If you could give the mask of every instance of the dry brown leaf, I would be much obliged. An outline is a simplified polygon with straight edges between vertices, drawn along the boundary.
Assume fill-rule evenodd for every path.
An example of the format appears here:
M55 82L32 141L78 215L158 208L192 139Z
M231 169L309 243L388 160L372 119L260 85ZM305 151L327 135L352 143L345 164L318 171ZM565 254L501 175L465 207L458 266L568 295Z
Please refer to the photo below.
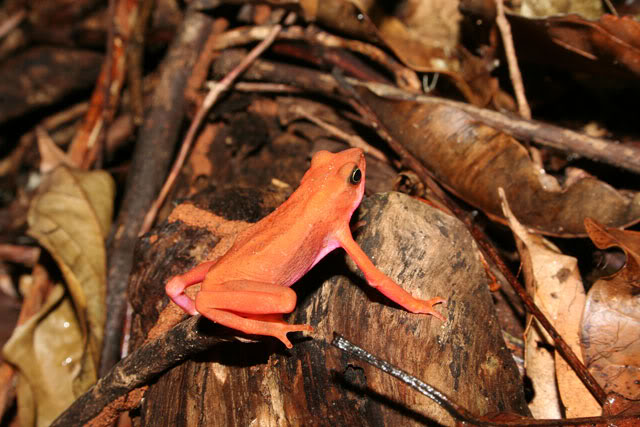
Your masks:
M535 394L529 404L529 408L534 418L558 419L562 418L562 411L558 389L555 383L555 363L553 354L549 349L539 344L547 342L547 340L537 324L535 328L530 328L525 337L525 368Z
M61 284L50 296L45 307L29 323L18 329L4 350L5 357L18 367L21 377L18 397L23 425L47 425L76 397L96 381L105 317L106 273L106 252L104 242L110 226L115 188L112 178L103 171L80 171L61 166L45 176L28 211L29 233L50 253L57 263L65 279L67 293Z
M57 145L49 135L45 128L41 126L37 126L35 130L37 139L39 153L41 158L40 167L40 173L48 173L60 165L64 165L70 167L76 166L63 150Z
M414 2L409 6L405 6L396 16L385 14L378 10L367 11L373 18L383 40L406 65L417 71L437 71L449 73L456 73L460 67L459 61L454 55L459 38L459 25L461 18L457 2L448 0L431 0L418 3Z
M611 15L602 15L598 21L591 21L576 15L559 16L543 19L531 19L515 15L508 15L512 27L514 40L518 49L518 58L548 64L586 73L606 75L608 79L618 76L633 78L640 75L640 22L630 17L618 17Z
M106 274L106 253L104 242L109 230L112 215L115 192L114 182L108 174L102 171L85 172L60 166L44 179L31 204L28 215L29 229L28 233L47 249L58 264L65 278L66 283L78 315L83 334L87 342L90 359L86 362L96 367L99 357L105 316ZM83 369L81 373L89 374L90 370Z
M50 294L43 308L26 323L16 328L12 336L3 349L3 355L7 361L17 367L19 374L17 389L18 414L21 426L47 426L78 397L73 390L74 386L73 381L79 370L84 346L81 330L75 316L73 306L70 299L65 297L65 290L63 284L57 284Z
M510 210L503 191L499 188L504 213L515 236L519 239L518 246L522 261L527 285L534 289L534 300L546 316L555 326L557 330L576 354L580 354L581 347L579 337L581 317L585 302L585 294L576 259L562 254L552 243L538 235L527 232ZM527 372L533 381L536 394L529 406L535 418L560 418L563 414L558 401L553 402L554 398L560 397L566 418L601 415L601 407L557 351L553 357L540 343L553 345L553 341L536 322L536 327L528 329L526 340L526 362Z
M368 1L326 0L321 2L315 1L300 2L307 18L320 23L324 26L355 38L363 39L371 43L388 47L407 67L419 72L434 72L446 74L465 97L474 104L479 105L486 103L486 87L492 87L491 76L487 73L481 75L463 67L470 67L461 61L458 45L461 15L458 9L458 2L447 0L434 0L415 2L405 2L391 15L375 2ZM475 81L472 86L465 79L469 73L472 78L486 80L486 84L482 85Z
M583 353L590 371L606 392L615 392L630 400L640 400L640 322L640 233L607 228L589 218L584 221L589 236L598 248L604 249L616 246L621 248L625 253L627 258L626 265L617 273L612 276L598 280L589 291L583 317L581 336L583 347Z
M577 14L585 18L592 19L596 19L600 17L604 11L603 8L603 2L600 0L564 0L558 1L522 0L519 11L521 15L531 18L538 18L547 17L553 15L565 15L570 13Z
M604 182L588 177L575 181L571 185L562 187L555 178L541 170L531 159L527 151L517 140L506 134L478 122L464 112L450 106L421 104L416 102L384 99L365 89L360 89L359 93L394 138L431 170L441 183L467 202L481 209L492 218L504 222L497 191L497 187L503 187L515 215L524 226L545 234L572 237L585 235L583 219L590 216L607 225L619 227L640 221L640 193L621 193Z
M491 76L488 69L480 70L485 61L472 56L459 47L461 15L458 6L458 1L444 0L408 1L397 4L392 7L381 7L379 2L364 0L273 0L269 3L294 9L298 8L304 19L310 22L316 22L338 34L390 49L403 64L415 71L439 73L447 75L463 96L475 105L485 105L497 87L497 80ZM221 2L216 0L198 0L199 8L217 8ZM238 4L242 0L226 0L222 2Z

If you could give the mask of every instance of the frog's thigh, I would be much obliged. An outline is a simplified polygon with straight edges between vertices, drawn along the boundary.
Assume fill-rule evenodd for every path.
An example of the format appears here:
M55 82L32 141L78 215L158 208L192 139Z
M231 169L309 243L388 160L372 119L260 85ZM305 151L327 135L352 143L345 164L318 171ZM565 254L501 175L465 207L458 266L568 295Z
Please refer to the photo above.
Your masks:
M217 309L231 311L241 314L261 314L290 313L295 307L297 298L295 292L288 287L274 284L252 281L233 281L223 283L199 292L196 297L196 308L201 314L208 309Z

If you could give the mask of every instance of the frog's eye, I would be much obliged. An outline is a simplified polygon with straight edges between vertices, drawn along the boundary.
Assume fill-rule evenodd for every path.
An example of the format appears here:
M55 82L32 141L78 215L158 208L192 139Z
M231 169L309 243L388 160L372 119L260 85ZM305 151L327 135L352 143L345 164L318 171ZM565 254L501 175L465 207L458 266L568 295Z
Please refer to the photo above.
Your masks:
M354 185L359 183L361 181L362 177L362 173L360 169L356 166L352 171L350 175L349 182Z

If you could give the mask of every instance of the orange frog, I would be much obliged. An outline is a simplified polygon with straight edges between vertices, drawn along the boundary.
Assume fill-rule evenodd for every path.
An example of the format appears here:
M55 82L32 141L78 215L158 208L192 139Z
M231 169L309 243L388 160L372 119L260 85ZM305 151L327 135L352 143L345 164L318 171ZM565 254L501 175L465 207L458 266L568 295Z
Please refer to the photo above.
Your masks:
M293 347L285 334L296 331L312 331L312 326L289 324L283 321L282 314L292 312L296 304L296 294L289 288L330 251L342 247L360 268L369 284L396 303L413 313L425 313L446 320L431 306L446 301L440 297L427 300L416 299L376 268L372 262L353 239L349 226L351 216L362 200L365 186L365 159L362 149L352 148L336 154L321 150L313 156L310 169L305 173L298 189L273 212L240 234L231 248L217 261L205 262L184 274L173 277L166 285L166 294L186 312L193 315L199 313L213 321L248 334L272 336L283 342L288 348ZM185 288L202 282L201 289L193 300L184 293Z

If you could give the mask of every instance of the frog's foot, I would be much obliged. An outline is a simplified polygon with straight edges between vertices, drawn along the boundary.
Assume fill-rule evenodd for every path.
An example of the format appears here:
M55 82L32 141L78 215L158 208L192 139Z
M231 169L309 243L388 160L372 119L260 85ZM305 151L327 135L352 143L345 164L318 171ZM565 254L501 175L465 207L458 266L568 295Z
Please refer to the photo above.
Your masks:
M292 344L287 337L287 333L292 332L305 331L310 332L314 330L310 325L291 324L281 321L273 321L257 320L263 316L249 315L252 317L244 317L228 311L203 307L196 298L196 304L199 312L204 316L217 323L250 335L258 335L271 336L277 338L288 348L292 348Z
M313 332L314 328L309 325L301 324L289 324L283 319L281 314L264 314L260 315L246 315L242 317L270 324L268 333L263 335L270 335L282 341L288 348L292 348L291 344L287 338L286 334L290 332Z
M410 305L412 307L407 309L412 312L415 313L432 315L442 321L446 321L445 317L433 308L434 305L442 303L446 306L446 299L439 297L428 300L423 300L415 299L414 303Z
M287 333L292 332L313 332L314 328L309 325L302 324L298 324L276 323L271 326L269 333L264 335L269 335L274 337L278 339L288 348L292 348L292 344L290 342L287 337Z
M202 282L210 268L215 264L212 260L201 264L186 273L172 277L167 283L165 287L165 291L170 298L172 300L186 312L191 315L195 315L198 314L193 300L186 295L184 291L188 287Z

